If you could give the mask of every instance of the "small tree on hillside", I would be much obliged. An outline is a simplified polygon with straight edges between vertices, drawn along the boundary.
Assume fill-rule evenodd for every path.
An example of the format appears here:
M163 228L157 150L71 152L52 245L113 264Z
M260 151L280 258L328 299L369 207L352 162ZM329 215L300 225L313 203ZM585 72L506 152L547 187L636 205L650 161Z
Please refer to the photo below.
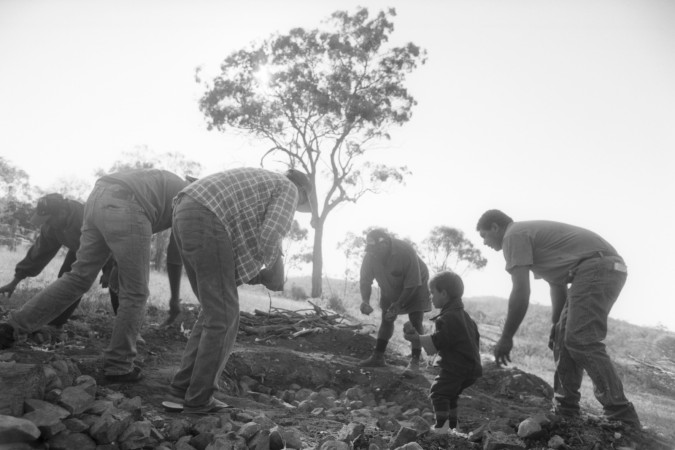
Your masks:
M262 157L261 164L272 155L309 174L315 188L310 199L314 207L312 221L314 227L312 297L319 297L322 291L323 251L322 244L325 221L330 213L339 205L346 202L356 202L367 193L378 192L386 182L401 183L409 172L406 167L393 167L365 160L364 156L375 142L389 138L388 128L406 123L416 102L404 86L405 76L425 61L425 52L411 42L401 47L385 46L394 28L392 21L396 10L390 9L371 17L367 9L361 7L352 15L343 11L334 12L329 21L330 30L296 28L283 35L273 36L258 45L232 53L221 65L221 73L210 83L205 83L206 91L199 104L206 117L208 128L225 131L230 127L261 139L271 145Z
M439 272L449 270L462 274L469 269L480 269L486 266L488 260L482 256L480 250L476 249L471 241L465 238L464 233L457 229L446 226L437 226L432 229L428 237L423 241L422 246L429 269L435 272Z

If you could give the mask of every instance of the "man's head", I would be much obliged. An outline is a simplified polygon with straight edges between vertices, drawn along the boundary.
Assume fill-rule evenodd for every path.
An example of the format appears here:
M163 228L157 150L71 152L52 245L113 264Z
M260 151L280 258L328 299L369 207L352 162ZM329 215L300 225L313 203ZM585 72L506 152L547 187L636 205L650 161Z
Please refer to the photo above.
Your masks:
M464 291L463 281L459 275L453 272L447 271L439 273L432 278L429 283L430 290L434 307L440 309L447 304L451 302L462 298Z
M33 226L40 226L48 221L52 222L61 218L62 218L66 209L67 202L61 194L56 193L48 194L38 199L35 211L30 221Z
M485 245L499 252L502 248L504 235L508 226L513 223L513 219L499 210L493 209L485 212L480 218L477 224L476 230L478 231Z
M312 190L312 185L307 175L295 169L288 169L284 175L296 186L299 195L298 204L296 210L299 212L307 212L311 213L312 211L310 198Z
M366 234L366 244L365 251L373 255L378 259L384 259L389 255L391 248L391 237L384 229L373 229Z

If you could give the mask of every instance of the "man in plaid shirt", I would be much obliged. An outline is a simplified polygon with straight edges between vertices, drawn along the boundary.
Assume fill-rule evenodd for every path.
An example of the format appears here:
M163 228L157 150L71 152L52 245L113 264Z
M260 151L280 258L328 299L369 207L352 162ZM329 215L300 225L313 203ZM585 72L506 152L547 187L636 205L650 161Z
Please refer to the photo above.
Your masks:
M229 406L213 398L213 393L218 390L218 380L226 364L236 339L239 320L239 304L237 287L243 284L262 284L273 290L283 290L283 268L280 249L282 239L290 229L295 211L311 212L309 197L312 187L306 175L293 169L281 174L258 168L238 168L213 174L198 180L181 191L175 199L173 222L173 229L191 286L202 307L183 354L181 366L171 382L170 394L182 400L185 412L199 414L219 412Z

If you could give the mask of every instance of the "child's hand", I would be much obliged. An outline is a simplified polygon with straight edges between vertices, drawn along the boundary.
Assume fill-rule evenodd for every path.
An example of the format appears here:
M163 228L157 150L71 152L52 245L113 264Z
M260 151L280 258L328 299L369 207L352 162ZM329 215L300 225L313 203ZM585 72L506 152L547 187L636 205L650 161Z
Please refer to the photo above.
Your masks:
M403 327L404 334L410 334L417 333L416 329L414 327L410 321L406 321Z
M415 344L419 344L419 335L417 331L414 327L411 322L407 321L404 325L403 329L404 333L404 339L409 341Z

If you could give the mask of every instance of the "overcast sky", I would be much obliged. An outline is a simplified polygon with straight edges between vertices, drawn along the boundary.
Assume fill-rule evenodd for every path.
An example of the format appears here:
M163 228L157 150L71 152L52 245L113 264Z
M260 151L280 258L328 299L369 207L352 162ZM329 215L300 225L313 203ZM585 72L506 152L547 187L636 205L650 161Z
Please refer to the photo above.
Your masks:
M500 208L517 220L546 219L562 221L594 230L610 241L627 260L630 278L611 316L642 325L663 324L675 330L675 303L670 277L675 274L673 249L675 144L675 2L651 0L469 1L443 0L341 1L89 0L0 0L0 154L30 175L32 184L48 189L60 178L92 178L95 169L106 167L122 153L143 145L157 152L180 152L205 165L205 174L231 167L258 164L261 145L207 129L196 103L203 89L193 80L197 65L212 73L230 52L292 27L315 28L335 10L353 11L360 4L374 12L387 7L396 7L394 44L412 42L428 50L428 62L409 77L407 86L418 102L409 123L392 131L392 139L371 154L372 160L408 165L412 173L405 185L340 209L328 218L325 243L327 273L338 276L345 267L334 247L347 231L359 232L370 225L384 226L419 243L435 225L447 225L461 229L490 260L487 269L465 276L467 296L484 295L509 296L510 282L502 255L484 247L474 229L478 217L487 209ZM542 281L534 281L533 302L548 303L548 286Z

